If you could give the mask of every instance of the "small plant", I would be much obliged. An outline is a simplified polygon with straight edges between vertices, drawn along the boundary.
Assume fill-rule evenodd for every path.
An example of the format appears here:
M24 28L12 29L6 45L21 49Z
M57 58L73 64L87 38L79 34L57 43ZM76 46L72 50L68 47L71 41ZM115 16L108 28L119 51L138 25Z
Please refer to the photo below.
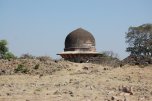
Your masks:
M30 71L24 66L25 65L19 64L15 70L14 68L15 73L21 72L19 73L26 73Z
M34 69L39 69L39 66L41 65L37 64L34 66Z

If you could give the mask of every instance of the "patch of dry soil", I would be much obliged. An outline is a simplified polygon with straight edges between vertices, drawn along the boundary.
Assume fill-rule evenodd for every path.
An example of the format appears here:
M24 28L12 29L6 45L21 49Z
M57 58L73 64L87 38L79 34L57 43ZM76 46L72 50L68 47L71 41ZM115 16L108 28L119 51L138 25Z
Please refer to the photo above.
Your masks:
M63 61L65 62L61 62L57 63L60 69L52 72L51 74L49 70L53 70L51 69L47 69L47 65L45 63L39 64L42 66L37 70L35 70L33 76L32 72L26 74L18 73L16 74L12 72L12 74L2 75L0 77L0 101L152 101L152 66L141 68L134 66L127 66L115 68L88 63L81 63L83 64L67 62ZM53 68L51 64L56 64L55 62L51 62L50 64L49 62L48 68ZM5 70L4 69L3 66L6 67L6 62L5 65L1 62L1 69ZM43 68L45 65L44 69L48 71L49 72L44 72ZM40 71L36 74L35 72ZM40 63L37 59L36 61ZM15 65L13 68L16 68ZM13 65L11 64L7 63L10 65ZM13 69L12 70L9 71L13 71Z

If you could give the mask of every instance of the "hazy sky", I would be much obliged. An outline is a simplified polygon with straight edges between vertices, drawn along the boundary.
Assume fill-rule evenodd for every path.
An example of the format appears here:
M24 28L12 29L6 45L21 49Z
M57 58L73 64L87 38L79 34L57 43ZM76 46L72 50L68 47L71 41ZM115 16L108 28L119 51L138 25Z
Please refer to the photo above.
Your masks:
M138 26L142 24L148 23L152 23L152 0L0 0L0 39L6 39L9 43L9 47L10 51L14 53L15 55L19 56L25 53L29 53L37 56L44 55L48 55L54 58L58 58L57 53L63 51L64 47L64 42L66 35L77 28L81 27L87 30L93 34L96 40L96 47L98 52L105 51L112 51L118 54L121 59L126 57L129 54L124 51L127 46L125 42L125 34L130 26Z

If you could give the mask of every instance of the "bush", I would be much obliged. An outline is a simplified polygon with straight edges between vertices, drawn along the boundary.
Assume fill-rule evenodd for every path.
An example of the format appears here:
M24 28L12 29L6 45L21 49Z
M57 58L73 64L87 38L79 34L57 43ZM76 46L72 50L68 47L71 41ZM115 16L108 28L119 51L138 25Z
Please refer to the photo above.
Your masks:
M146 66L150 64L152 64L152 58L147 56L137 55L130 55L122 61L123 64L136 65L142 66Z
M121 61L118 59L118 55L115 53L111 51L104 51L106 52L102 52L101 55L95 57L91 57L89 60L89 62L94 63L100 64L108 66L116 67L120 66Z
M97 57L92 57L90 60L91 63L93 63L105 65L107 66L116 67L120 66L120 62L121 63L119 59L118 58L114 58L105 56L99 56Z
M35 69L39 69L39 66L41 65L37 64L36 64L34 68Z
M19 64L15 70L14 68L15 73L20 73L18 72L23 73L28 73L29 71L24 65L20 64Z
M8 52L4 54L3 58L6 59L13 59L17 57L13 56L15 55L10 52Z
M8 44L6 40L0 40L0 59L6 59L17 58L14 56L15 55L8 51L10 50L8 49L7 44Z
M24 59L34 59L36 57L32 55L27 53L28 54L24 54L19 58Z
M0 58L3 58L6 52L8 52L7 41L5 40L0 40Z

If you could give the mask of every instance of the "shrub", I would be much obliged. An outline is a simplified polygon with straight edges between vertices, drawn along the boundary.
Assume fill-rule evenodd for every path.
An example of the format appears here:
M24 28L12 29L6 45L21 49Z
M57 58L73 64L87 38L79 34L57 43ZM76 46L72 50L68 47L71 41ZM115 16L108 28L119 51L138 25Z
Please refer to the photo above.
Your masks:
M28 54L24 54L19 58L24 59L34 59L36 57L32 55L27 53Z
M35 69L39 69L39 66L41 65L37 64L36 64L34 68Z
M8 48L7 45L8 44L6 40L0 40L0 59L6 59L15 58L14 54L12 54L11 51L10 53Z
M121 62L124 64L137 65L142 66L146 66L150 64L152 64L152 58L151 57L138 55L139 56L135 55L130 55Z
M19 64L15 70L14 68L15 73L19 73L17 72L24 73L28 73L30 71L24 66L25 65Z
M8 52L4 54L3 58L6 59L13 59L17 57L13 56L15 55L10 52Z
M5 40L0 40L0 58L3 58L6 52L8 52L7 41Z

